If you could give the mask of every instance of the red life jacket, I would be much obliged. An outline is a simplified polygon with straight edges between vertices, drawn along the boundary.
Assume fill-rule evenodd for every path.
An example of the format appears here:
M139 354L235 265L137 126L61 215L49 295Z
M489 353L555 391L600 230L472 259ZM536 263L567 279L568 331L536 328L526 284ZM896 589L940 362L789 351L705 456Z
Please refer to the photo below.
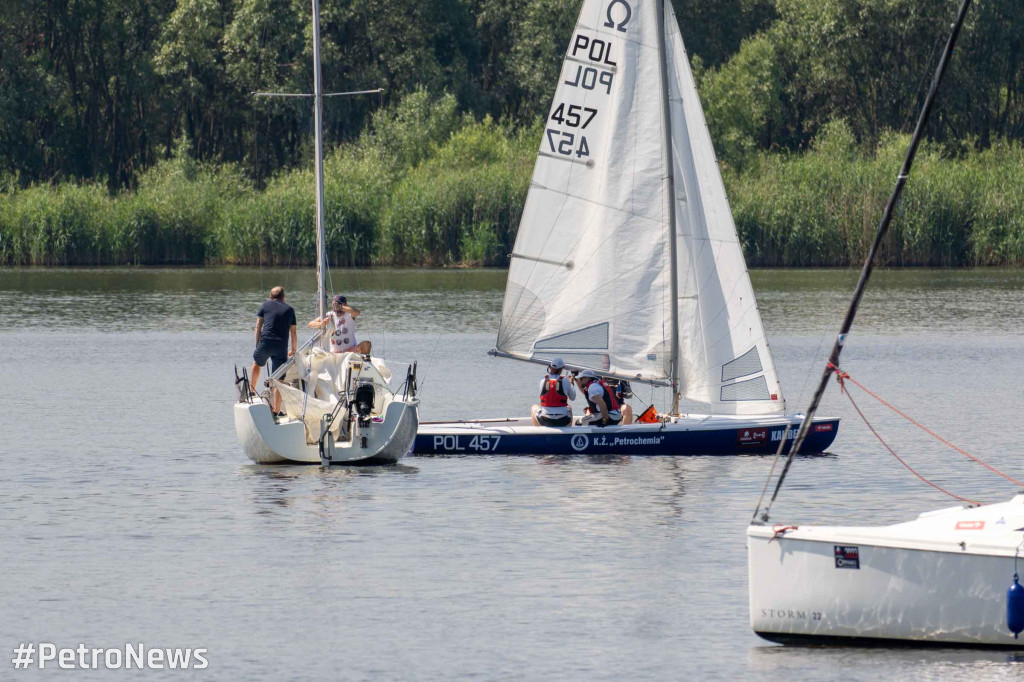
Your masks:
M546 379L546 390L540 394L540 402L541 406L550 408L559 407L566 407L568 404L568 400L562 385L562 378L552 379L550 377Z
M603 399L610 413L621 410L619 404L615 397L614 393L603 380L599 379L597 381L603 391ZM588 392L584 393L592 414L600 416L600 408L591 399Z

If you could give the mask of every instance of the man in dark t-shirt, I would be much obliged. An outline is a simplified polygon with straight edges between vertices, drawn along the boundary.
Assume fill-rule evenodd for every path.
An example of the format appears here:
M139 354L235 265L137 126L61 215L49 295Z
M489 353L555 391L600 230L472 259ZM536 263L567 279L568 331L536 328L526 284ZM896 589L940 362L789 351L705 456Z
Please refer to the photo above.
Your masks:
M251 368L251 386L257 387L261 369L270 359L271 365L271 373L284 364L297 348L297 323L294 309L284 301L285 295L283 287L277 286L271 290L269 299L263 302L258 312L255 330L255 348L253 354L253 364ZM276 390L273 397L272 412L277 413L279 409L280 396ZM289 338L291 342L291 352L287 351Z

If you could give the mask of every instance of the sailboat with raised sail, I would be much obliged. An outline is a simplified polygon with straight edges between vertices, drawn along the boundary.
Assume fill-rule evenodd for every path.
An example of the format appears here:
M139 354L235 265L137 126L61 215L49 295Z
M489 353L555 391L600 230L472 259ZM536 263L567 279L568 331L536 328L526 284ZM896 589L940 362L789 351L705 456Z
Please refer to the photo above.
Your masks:
M534 427L529 418L423 424L418 434L415 452L696 454L772 451L794 434L802 416L789 414L768 344L678 25L668 0L585 0L566 54L545 129L511 260L494 356L544 365L559 356L570 370L589 370L604 378L670 388L672 405L657 423L607 427ZM839 421L825 418L814 423L807 449L821 452L834 441ZM695 408L683 413L680 401Z
M240 397L234 408L236 434L247 455L256 463L387 464L396 462L411 451L419 421L415 363L409 366L404 382L398 390L391 390L391 372L381 359L355 353L333 353L326 347L323 331L317 331L289 360L271 374L259 399L254 401L247 376L235 377ZM327 309L327 256L324 225L322 101L324 96L358 94L365 92L324 94L322 89L318 0L312 0L314 91L313 95L315 132L317 319L324 319ZM280 396L285 416L274 416L271 410L271 394L276 391Z
M1024 493L998 504L980 505L922 480L967 504L921 514L913 520L888 526L811 526L770 523L770 511L800 446L801 431L765 508L759 502L747 532L750 620L755 633L771 641L889 646L925 645L1024 648L1024 589L1019 583L1018 566L1024 547ZM886 232L909 174L930 112L971 1L963 0L919 117L912 141L877 231L847 313L807 413L812 416L830 378L835 374L842 381L850 380L838 362L873 267L873 259ZM986 464L987 468L1020 487L1022 483Z

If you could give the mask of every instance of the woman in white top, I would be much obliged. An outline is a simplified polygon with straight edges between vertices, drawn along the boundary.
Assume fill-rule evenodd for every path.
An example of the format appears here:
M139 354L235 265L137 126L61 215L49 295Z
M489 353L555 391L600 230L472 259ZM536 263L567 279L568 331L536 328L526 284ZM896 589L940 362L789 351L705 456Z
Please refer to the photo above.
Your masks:
M323 328L330 325L329 336L331 351L335 353L355 352L365 356L371 353L371 345L370 341L357 342L354 319L360 315L359 310L348 305L345 296L339 295L334 297L333 308L325 317L316 319L309 323L309 328Z

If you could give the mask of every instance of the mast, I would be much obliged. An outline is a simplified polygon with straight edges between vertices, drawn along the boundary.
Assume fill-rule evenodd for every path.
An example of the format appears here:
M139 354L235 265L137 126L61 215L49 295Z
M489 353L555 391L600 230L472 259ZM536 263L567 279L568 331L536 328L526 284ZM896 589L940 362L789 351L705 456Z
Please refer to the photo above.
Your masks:
M934 73L930 87L920 112L913 135L902 166L877 228L875 238L865 259L859 279L828 361L788 454L772 495L760 519L761 523L767 523L770 510L780 491L796 455L803 443L832 374L840 370L839 358L859 307L860 302L873 270L875 256L886 234L908 178L943 78L952 57L957 40L972 0L963 0L955 20L951 26L945 48ZM760 499L754 513L754 523L756 523L761 503ZM778 448L780 454L785 443L784 439Z
M317 319L325 317L327 308L326 281L326 258L324 216L322 102L323 97L320 52L319 11L319 0L312 0L314 89L315 149L316 207L316 225L317 233L316 237Z
M664 182L669 233L670 258L671 334L670 378L672 394L672 404L669 414L677 414L680 394L679 389L679 332L677 242L675 212L674 165L672 146L668 74L668 54L665 48L666 40L665 17L665 0L656 0L658 7L657 13L658 25L658 45L660 56L664 130L663 152L666 175Z

